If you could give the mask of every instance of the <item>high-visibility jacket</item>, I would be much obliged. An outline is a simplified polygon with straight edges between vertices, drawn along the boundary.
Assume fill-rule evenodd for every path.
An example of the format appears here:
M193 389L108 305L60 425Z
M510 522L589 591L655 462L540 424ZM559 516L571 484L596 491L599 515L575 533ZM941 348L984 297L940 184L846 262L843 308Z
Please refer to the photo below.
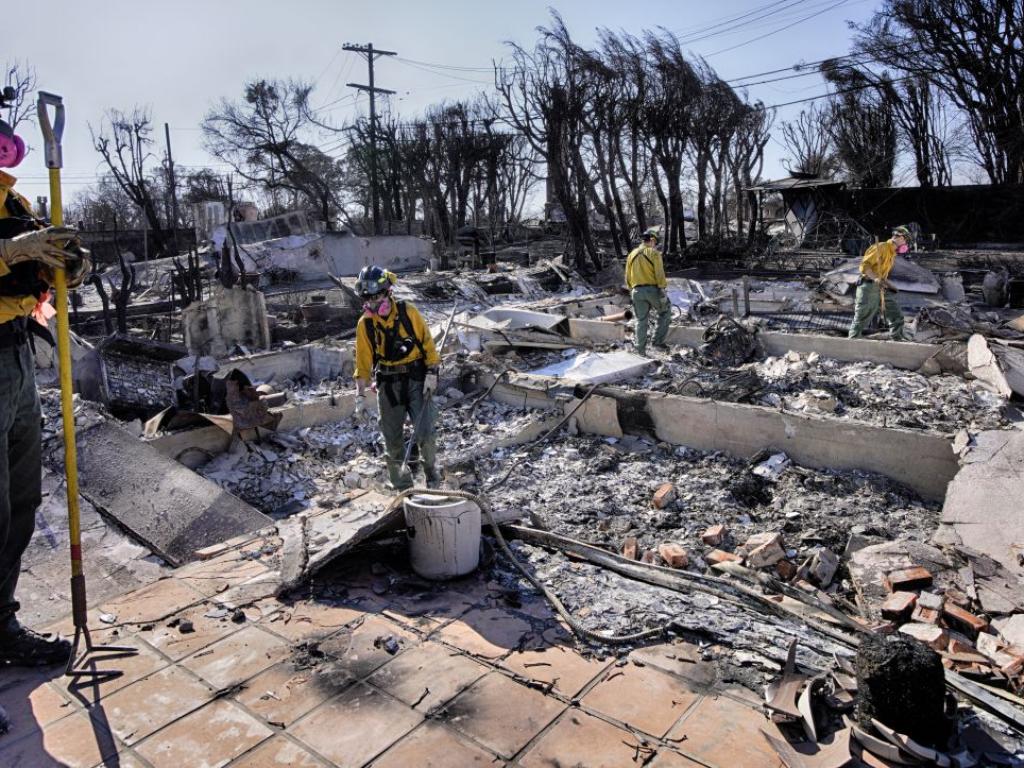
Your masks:
M886 241L873 244L866 250L860 265L860 273L869 278L877 280L887 279L893 268L896 255L896 247L891 239Z
M634 249L627 257L625 267L625 276L627 287L632 289L638 286L652 285L662 289L667 288L667 283L661 253L653 247L641 245Z
M391 312L384 319L375 314L360 319L357 326L355 350L355 379L370 380L375 362L382 367L406 365L425 357L425 365L430 368L439 365L440 359L428 326L420 313L411 303L405 302L406 313L415 341L411 345L411 352L397 359L389 359L387 347L387 337L394 337L400 340L413 338L400 321L397 302L392 300ZM373 329L372 339L367 331Z
M38 304L39 298L31 295L19 296L10 296L0 295L0 324L8 322L18 317L26 317L32 314ZM0 170L0 218L6 218L10 216L6 204L9 195L17 197L26 210L32 211L30 202L13 189L16 178ZM0 278L10 274L11 269L0 259Z

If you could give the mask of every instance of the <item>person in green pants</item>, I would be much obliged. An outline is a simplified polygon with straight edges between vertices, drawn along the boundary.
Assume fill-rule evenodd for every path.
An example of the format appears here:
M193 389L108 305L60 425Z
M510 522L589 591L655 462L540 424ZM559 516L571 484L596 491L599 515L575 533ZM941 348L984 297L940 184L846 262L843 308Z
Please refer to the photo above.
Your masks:
M657 235L652 229L644 233L642 243L627 256L625 268L625 281L630 291L636 323L635 330L636 351L646 357L649 320L651 313L656 314L657 321L653 343L655 348L667 349L666 339L671 319L671 304L666 294L667 284L661 253L656 249Z
M897 290L888 280L897 254L909 251L910 232L907 227L900 226L893 230L891 240L871 245L865 252L860 267L861 276L856 292L854 318L848 333L848 338L857 338L862 336L865 328L880 310L894 340L904 340L904 318L895 297Z
M381 432L385 443L387 468L391 485L397 491L413 486L412 473L403 468L405 447L402 434L407 416L414 427L413 438L416 442L427 486L437 485L435 420L437 411L431 400L438 383L437 373L440 359L428 326L420 313L411 303L393 300L392 293L393 275L373 264L361 270L357 282L357 290L364 302L364 314L357 326L355 349L356 415L361 415L365 406L365 392L373 380L376 386Z

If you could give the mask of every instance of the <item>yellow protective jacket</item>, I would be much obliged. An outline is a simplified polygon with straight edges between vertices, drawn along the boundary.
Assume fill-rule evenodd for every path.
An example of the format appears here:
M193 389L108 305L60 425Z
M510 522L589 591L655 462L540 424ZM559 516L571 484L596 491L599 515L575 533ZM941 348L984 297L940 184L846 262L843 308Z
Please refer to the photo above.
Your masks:
M891 239L886 241L873 244L866 250L860 265L860 274L875 280L883 280L887 279L893 268L896 256L896 247Z
M364 315L359 321L357 326L355 350L355 379L369 380L373 372L374 356L374 348L381 367L406 365L422 358L420 350L415 344L410 352L399 360L385 361L385 334L379 331L390 332L397 327L398 339L410 337L400 322L397 302L393 300L391 310L387 317L383 318L375 314L368 318ZM428 326L419 311L410 302L405 302L405 308L411 326L425 353L425 363L427 367L435 367L441 362ZM373 326L374 332L371 339L367 331L368 324Z
M652 247L641 245L634 249L627 257L625 267L625 276L627 287L631 290L636 287L646 285L652 285L662 289L667 288L667 283L661 253Z
M17 317L30 316L37 305L39 299L34 296L0 296L0 324L8 322ZM7 218L9 214L6 207L6 202L9 195L17 196L26 209L32 211L31 205L28 200L13 190L16 178L0 170L0 218ZM0 259L0 278L10 273L10 268Z

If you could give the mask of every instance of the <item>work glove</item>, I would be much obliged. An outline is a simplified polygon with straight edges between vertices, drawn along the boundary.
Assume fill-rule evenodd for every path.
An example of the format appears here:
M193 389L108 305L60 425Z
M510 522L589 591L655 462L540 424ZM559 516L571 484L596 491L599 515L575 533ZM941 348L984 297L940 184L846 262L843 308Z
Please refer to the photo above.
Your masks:
M365 419L366 415L365 396L360 394L356 396L353 416L356 419L361 420Z
M77 244L77 240L68 244L64 251L65 257L65 268L67 286L69 290L78 288L85 280L91 271L90 251ZM47 266L43 269L48 283L52 286L56 284L55 270Z
M438 376L436 372L428 372L424 379L423 392L425 400L431 398L437 389L438 383Z
M0 240L0 257L9 267L25 261L35 261L53 269L64 268L69 259L78 258L79 247L69 250L64 249L77 240L74 229L61 227L48 227L43 229L27 232L10 239Z

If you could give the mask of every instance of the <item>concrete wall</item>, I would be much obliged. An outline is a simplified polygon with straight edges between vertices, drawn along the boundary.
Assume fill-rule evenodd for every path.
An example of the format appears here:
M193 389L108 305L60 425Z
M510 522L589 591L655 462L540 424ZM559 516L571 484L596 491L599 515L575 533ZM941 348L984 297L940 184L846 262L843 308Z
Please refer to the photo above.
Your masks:
M235 345L242 345L252 350L265 349L270 346L271 338L264 296L260 292L237 287L230 289L219 289L210 298L191 304L182 311L182 321L186 346L191 354L208 355L220 358L225 357Z
M799 464L811 467L844 470L858 469L879 473L913 489L924 498L941 501L959 466L950 441L944 436L925 432L878 427L842 419L798 415L752 406L651 393L647 398L647 411L653 421L657 437L668 442L706 450L720 450L741 458L748 458L765 448L784 452Z
M597 389L594 406L585 405L575 420L580 431L607 436L619 436L624 433L649 434L664 442L710 451L718 450L745 460L765 448L785 452L800 464L811 467L876 472L905 485L927 499L943 500L947 486L959 468L950 440L942 435L912 430L885 428L837 418L797 415L763 407L720 402L652 392L630 391L611 386ZM565 393L564 388L547 387L535 380L516 379L498 384L491 393L494 398L509 405L542 409L571 408L574 402L557 402L556 395ZM618 405L614 410L610 408L607 399L614 398ZM494 378L480 382L488 387Z
M626 327L623 323L607 322L578 318L568 318L569 334L571 338L589 341L610 342L620 342L625 340Z
M283 414L278 431L294 430L342 420L351 417L355 404L355 391L348 392L300 403L290 403L270 411ZM156 438L146 443L164 455L177 460L190 451L203 451L213 455L224 452L229 447L231 436L215 425L198 429L185 430ZM374 398L368 398L366 404L368 411L375 411L376 405Z
M292 347L277 351L262 353L242 358L235 358L221 362L221 369L235 368L246 374L250 379L262 382L272 383L294 378L298 375L304 375L313 383L328 379L334 379L352 372L354 364L351 352L345 349L312 344Z
M424 239L410 236L392 236L360 237L345 233L326 233L323 240L325 252L333 274L340 276L355 276L365 265L376 264L394 271L406 271L422 269L428 265L432 250L430 242Z
M347 232L294 234L246 245L238 254L250 272L265 272L274 268L294 271L301 280L325 279L328 274L339 276L355 276L366 265L375 264L397 272L419 270L427 267L432 250L430 242L424 239L410 236L388 236L360 237Z

